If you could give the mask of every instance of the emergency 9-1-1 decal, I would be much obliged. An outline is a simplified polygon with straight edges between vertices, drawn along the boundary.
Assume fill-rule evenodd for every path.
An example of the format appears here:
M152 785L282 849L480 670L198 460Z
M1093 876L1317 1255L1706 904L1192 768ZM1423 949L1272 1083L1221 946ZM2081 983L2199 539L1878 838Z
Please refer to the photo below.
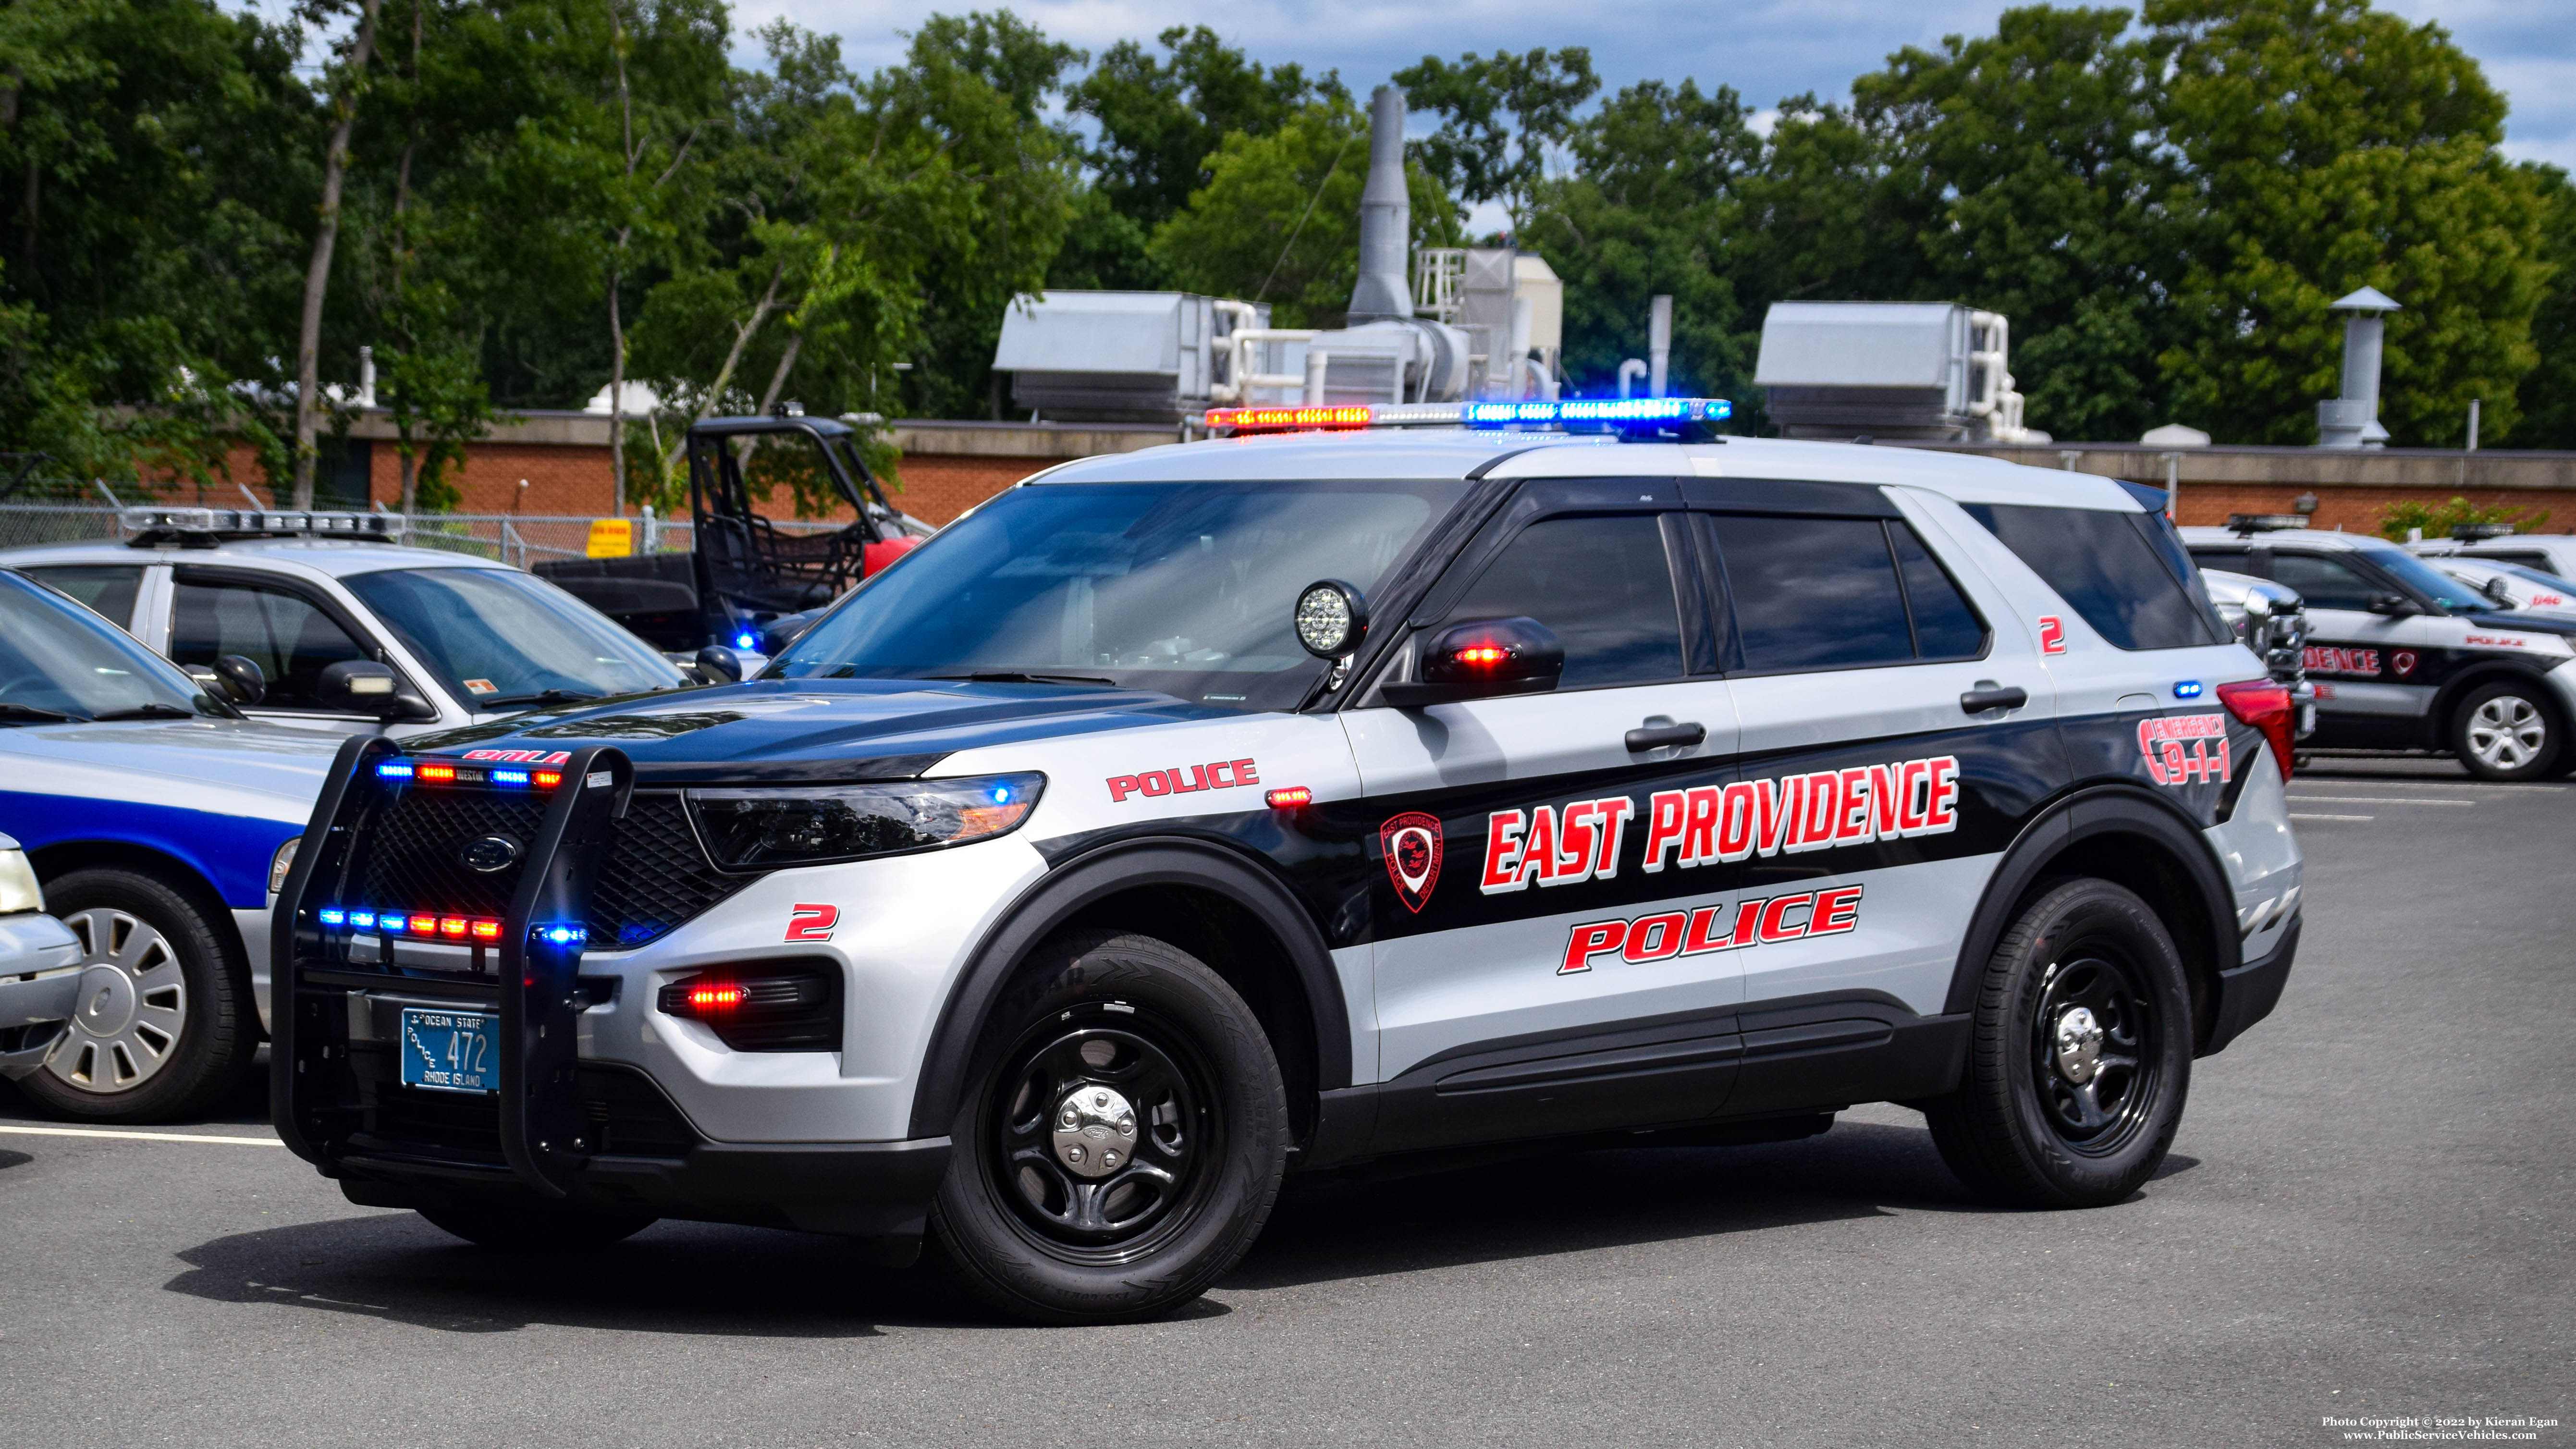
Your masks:
M2231 753L2224 714L2213 712L2140 720L2137 739L2151 778L2160 785L2179 786L2191 783L2225 783L2232 778Z

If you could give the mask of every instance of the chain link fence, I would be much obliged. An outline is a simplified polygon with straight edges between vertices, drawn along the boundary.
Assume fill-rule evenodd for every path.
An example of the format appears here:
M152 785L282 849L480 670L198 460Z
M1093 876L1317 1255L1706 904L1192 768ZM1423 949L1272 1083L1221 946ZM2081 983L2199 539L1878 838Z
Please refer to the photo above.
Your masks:
M395 530L395 540L405 545L456 552L525 568L546 560L588 557L591 516L432 514L409 517ZM64 502L0 502L0 550L69 542L120 541L130 536L118 509L103 502L93 505ZM634 552L687 553L693 548L693 525L663 521L648 511L633 521ZM846 525L831 522L782 520L773 525L782 533L796 535L829 534Z

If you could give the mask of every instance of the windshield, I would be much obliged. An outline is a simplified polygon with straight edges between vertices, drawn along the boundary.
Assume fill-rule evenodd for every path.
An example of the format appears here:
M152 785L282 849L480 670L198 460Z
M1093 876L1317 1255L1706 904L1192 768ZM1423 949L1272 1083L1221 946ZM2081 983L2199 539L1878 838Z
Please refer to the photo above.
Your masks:
M1472 484L1446 481L1041 485L1018 488L951 526L825 617L772 665L770 677L912 678L1014 673L1099 680L1228 708L1284 710L1299 703L1323 665L1300 647L1293 630L1294 601L1308 584L1331 577L1370 592Z
M186 674L86 608L14 574L0 570L0 724L44 723L49 715L72 719L179 717L218 714Z
M2491 610L2495 605L2474 588L2441 572L2418 557L2390 544L2363 547L2364 555L2404 585L2431 599L2446 610Z
M354 574L343 581L425 666L437 672L455 698L479 709L531 704L550 698L618 695L682 686L686 681L674 666L621 626L556 587L514 569L426 568Z

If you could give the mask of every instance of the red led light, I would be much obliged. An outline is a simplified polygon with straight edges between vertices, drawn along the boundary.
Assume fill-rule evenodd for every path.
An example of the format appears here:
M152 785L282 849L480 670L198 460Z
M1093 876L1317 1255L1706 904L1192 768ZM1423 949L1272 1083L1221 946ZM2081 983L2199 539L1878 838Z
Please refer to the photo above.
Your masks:
M449 765L424 763L418 766L417 778L422 781L454 782L457 774L456 767Z
M1461 664L1485 666L1496 665L1507 661L1510 656L1509 651L1501 646L1481 645L1459 649L1453 657Z
M409 930L417 934L434 934L437 929L437 918L431 915L415 914L410 917Z
M690 989L687 999L691 1008L699 1010L726 1010L742 1005L749 995L743 986L731 983L698 984Z
M1372 409L1366 405L1221 408L1207 411L1206 422L1211 431L1251 432L1366 428L1372 420Z
M468 918L458 917L442 917L437 924L440 934L451 937L462 937L467 934L469 923Z
M499 920L487 919L476 919L471 922L471 932L474 938L485 941L497 941L500 937L503 923Z
M1304 806L1312 801L1312 791L1310 787L1297 786L1268 790L1265 796L1266 804L1272 808L1290 808Z
M553 770L537 770L532 772L532 781L537 788L554 788L560 785L562 778L562 772Z

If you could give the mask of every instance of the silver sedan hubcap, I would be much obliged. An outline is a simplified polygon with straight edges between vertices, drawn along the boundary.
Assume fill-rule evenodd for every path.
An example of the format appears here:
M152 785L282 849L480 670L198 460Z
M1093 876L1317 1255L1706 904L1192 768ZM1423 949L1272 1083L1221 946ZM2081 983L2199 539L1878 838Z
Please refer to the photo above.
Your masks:
M1057 1107L1053 1123L1052 1141L1056 1157L1067 1169L1084 1178L1101 1178L1126 1165L1132 1157L1139 1132L1134 1109L1124 1096L1111 1088L1086 1084L1067 1094Z
M101 1094L123 1093L143 1085L171 1059L183 1033L187 1008L186 987L179 959L158 930L131 914L109 908L95 908L62 917L82 943L84 971L72 1021L44 1063L55 1078L76 1089Z
M2480 762L2494 768L2507 770L2523 767L2538 757L2546 742L2546 720L2535 705L2526 699L2508 695L2485 700L2472 712L2466 733L2470 750Z
M2054 1054L2057 1070L2068 1082L2080 1086L2090 1082L2099 1070L2102 1044L2106 1035L2093 1012L2088 1007L2074 1006L2060 1015L2053 1030Z

